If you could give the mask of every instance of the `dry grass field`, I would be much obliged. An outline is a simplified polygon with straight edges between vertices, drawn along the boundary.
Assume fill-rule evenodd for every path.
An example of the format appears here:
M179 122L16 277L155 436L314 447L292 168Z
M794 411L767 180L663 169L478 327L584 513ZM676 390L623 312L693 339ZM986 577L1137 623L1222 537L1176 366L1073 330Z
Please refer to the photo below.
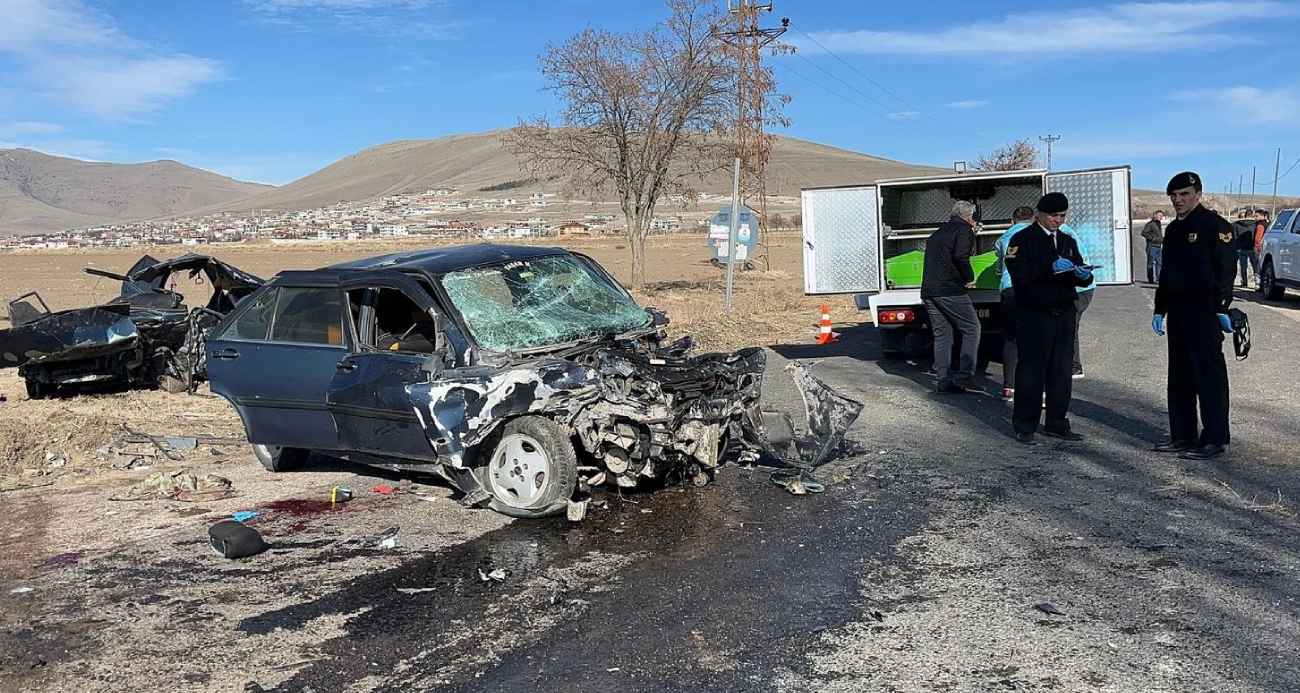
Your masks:
M123 425L164 434L242 436L242 428L226 401L201 391L197 396L171 395L161 391L129 391L44 401L28 401L15 369L0 370L0 393L8 398L0 408L0 487L40 483L80 483L112 471L118 459L93 452L121 435ZM700 350L724 350L751 344L807 343L814 337L821 298L803 296L799 237L793 233L772 238L769 270L759 257L759 270L736 273L734 308L729 316L722 309L726 272L707 263L709 255L701 237L665 236L650 240L647 291L636 293L639 303L669 312L673 334L693 334ZM0 298L7 300L28 291L38 290L53 311L85 306L111 299L120 290L116 282L83 273L85 266L123 272L146 252L162 259L183 253L180 247L22 252L0 253ZM213 248L209 252L234 265L266 278L281 270L313 268L360 257L420 247L410 243L371 243L367 244L253 245ZM630 256L623 238L560 240L567 247L591 256L622 280L630 277ZM849 298L832 299L832 317L852 322L860 319ZM53 453L67 458L67 466L51 468L45 457ZM207 287L180 284L177 291L202 296ZM204 449L187 455L211 455Z

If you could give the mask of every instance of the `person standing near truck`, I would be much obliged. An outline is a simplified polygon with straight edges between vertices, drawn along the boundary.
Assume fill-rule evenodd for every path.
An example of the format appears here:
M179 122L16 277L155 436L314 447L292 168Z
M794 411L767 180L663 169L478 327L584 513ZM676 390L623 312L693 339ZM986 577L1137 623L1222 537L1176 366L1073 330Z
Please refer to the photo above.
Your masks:
M1247 279L1247 268L1251 271L1250 275L1254 283L1258 286L1259 265L1255 245L1257 223L1251 210L1244 210L1239 213L1239 219L1233 224L1233 230L1238 258L1240 279L1240 286L1246 289L1249 285Z
M1016 325L1017 314L1011 275L1006 271L1005 258L1008 243L1014 235L1031 224L1034 218L1034 210L1026 205L1015 209L1012 214L1012 226L995 242L995 250L999 259L1000 279L1000 308L1004 340L1003 353L1003 399L1012 400L1014 395L1016 363L1018 358Z
M1019 349L1012 418L1016 441L1026 445L1036 445L1035 434L1042 416L1044 390L1046 395L1045 435L1071 441L1082 441L1082 436L1072 431L1067 417L1071 394L1077 287L1089 285L1093 274L1084 264L1074 238L1060 232L1068 209L1068 199L1058 191L1042 196L1037 205L1037 221L1014 235L1009 241L1006 252L1006 267L1012 278L1018 314L1017 336Z
M1228 310L1232 302L1237 258L1231 223L1201 205L1202 181L1193 171L1176 174L1167 185L1167 193L1178 215L1166 231L1165 264L1156 292L1152 329L1159 336L1165 336L1167 322L1169 355L1167 391L1171 438L1153 447L1156 452L1177 452L1182 459L1209 459L1223 454L1230 441L1229 422L1229 383L1222 347L1225 333L1234 332ZM1197 436L1197 410L1199 404L1201 428Z
M1140 235L1146 240L1147 272L1147 283L1157 283L1162 264L1163 222L1164 214L1163 210L1156 210L1143 228Z
M975 276L970 260L975 241L974 228L975 207L971 202L959 201L953 205L950 220L941 225L926 241L925 256L920 294L928 312L934 339L933 352L938 379L937 392L945 394L965 393L972 384L978 351L980 324L968 291L975 286ZM961 334L960 361L956 372L951 368L954 331Z
M1094 276L1092 280L1085 286L1076 287L1076 315L1075 322L1076 326L1074 340L1072 370L1072 378L1081 379L1085 377L1081 356L1080 333L1082 316L1090 305L1095 294L1096 284ZM1059 230L1074 239L1078 247L1079 252L1086 264L1088 255L1087 247L1078 237L1073 228L1064 223Z

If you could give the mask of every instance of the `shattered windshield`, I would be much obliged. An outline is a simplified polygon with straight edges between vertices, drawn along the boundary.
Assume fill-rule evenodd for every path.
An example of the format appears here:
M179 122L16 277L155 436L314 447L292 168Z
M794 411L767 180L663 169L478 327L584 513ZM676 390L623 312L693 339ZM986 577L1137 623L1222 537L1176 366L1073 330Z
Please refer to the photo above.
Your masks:
M456 309L462 314L469 330L482 348L493 351L518 351L559 344L612 332L618 333L647 325L652 318L617 286L578 257L561 255L465 269L448 273L440 281Z

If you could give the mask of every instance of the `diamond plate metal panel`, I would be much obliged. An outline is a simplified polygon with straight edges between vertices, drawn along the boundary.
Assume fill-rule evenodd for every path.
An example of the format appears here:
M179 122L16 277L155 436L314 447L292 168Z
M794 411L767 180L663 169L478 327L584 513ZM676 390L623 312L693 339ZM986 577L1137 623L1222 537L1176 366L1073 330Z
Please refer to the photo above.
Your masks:
M1113 178L1111 170L1053 175L1047 177L1047 188L1049 192L1061 192L1069 199L1069 207L1066 223L1073 229L1086 254L1085 260L1089 263L1102 265L1094 274L1099 283L1114 281L1117 264L1113 230L1115 219Z
M811 190L804 192L805 286L807 293L850 293L880 290L879 237L877 226L877 200L875 187Z
M954 200L949 191L949 183L944 183L937 187L923 188L886 188L883 193L886 201L884 217L885 223L897 228L905 229L939 225L947 221L950 217ZM1042 193L1041 183L1037 181L1030 183L992 180L987 183L994 188L993 196L978 200L982 221L989 223L1011 222L1013 210L1022 205L1033 206Z

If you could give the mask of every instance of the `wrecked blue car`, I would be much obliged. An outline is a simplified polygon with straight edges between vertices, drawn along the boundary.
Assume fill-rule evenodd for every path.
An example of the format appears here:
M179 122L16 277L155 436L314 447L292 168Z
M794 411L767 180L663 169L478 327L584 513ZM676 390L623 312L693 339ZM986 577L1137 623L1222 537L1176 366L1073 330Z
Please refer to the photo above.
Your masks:
M668 340L664 315L644 309L592 259L562 249L481 244L385 255L309 271L280 272L217 325L207 339L207 367L212 389L235 405L260 463L273 472L300 466L312 450L368 464L438 473L463 494L462 502L526 518L564 512L574 495L595 486L635 487L646 481L708 484L715 468L729 456L747 454L774 458L796 466L816 466L833 455L862 405L835 394L799 364L794 374L808 408L808 424L798 433L787 415L764 411L758 406L766 353L759 348L692 356L690 339Z

